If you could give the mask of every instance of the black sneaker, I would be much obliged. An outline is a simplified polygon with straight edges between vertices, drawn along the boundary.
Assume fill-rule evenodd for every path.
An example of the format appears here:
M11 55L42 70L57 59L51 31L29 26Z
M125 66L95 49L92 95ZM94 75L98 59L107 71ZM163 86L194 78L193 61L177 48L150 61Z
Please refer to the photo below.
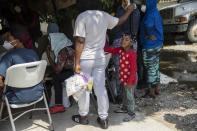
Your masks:
M83 118L82 119L80 115L73 115L72 118L73 121L80 124L85 125L89 124L88 118L87 117Z
M102 129L107 129L108 127L108 119L102 120L102 118L101 120L99 116L97 119L97 121L98 123Z

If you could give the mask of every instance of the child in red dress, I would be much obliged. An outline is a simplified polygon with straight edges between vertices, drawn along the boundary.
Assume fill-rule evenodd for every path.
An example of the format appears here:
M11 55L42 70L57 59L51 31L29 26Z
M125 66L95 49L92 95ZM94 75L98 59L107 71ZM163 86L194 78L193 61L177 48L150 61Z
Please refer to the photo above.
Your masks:
M133 42L131 41L131 37L129 34L125 34L122 39L121 42L121 47L115 48L110 48L106 47L105 46L104 51L107 52L114 54L118 54L119 56L119 73L121 85L123 85L123 86L125 93L123 93L123 107L121 108L122 112L117 112L120 113L128 113L128 115L122 120L125 121L129 121L136 117L135 116L134 110L135 108L134 91L134 86L136 85L137 79L136 72L137 74L137 66L136 61L137 57L136 53L132 50Z

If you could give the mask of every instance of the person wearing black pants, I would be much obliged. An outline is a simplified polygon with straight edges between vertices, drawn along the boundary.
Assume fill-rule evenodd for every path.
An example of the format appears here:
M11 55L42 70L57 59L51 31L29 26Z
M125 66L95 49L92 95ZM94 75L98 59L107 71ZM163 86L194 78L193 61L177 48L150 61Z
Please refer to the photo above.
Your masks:
M73 75L75 73L71 70L63 70L61 73L57 74L53 74L52 77L53 78L52 82L54 86L55 94L55 105L58 106L62 106L62 102L63 104L62 99L63 98L62 91L63 93L62 88L63 90L62 85L62 81L63 83L65 79L67 79ZM52 113L53 111L51 108L50 112Z

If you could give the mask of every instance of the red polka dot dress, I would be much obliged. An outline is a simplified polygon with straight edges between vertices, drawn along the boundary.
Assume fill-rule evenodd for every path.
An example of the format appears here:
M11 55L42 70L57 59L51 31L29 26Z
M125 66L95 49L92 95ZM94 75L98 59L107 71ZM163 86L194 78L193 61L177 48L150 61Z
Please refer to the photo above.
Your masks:
M105 46L104 51L107 52L114 54L118 54L119 56L119 72L120 80L121 84L125 85L127 84L132 85L136 84L137 79L136 75L137 69L136 60L137 56L135 52L134 52L132 48L129 52L125 52L123 48L122 47L116 48L110 48L106 47Z

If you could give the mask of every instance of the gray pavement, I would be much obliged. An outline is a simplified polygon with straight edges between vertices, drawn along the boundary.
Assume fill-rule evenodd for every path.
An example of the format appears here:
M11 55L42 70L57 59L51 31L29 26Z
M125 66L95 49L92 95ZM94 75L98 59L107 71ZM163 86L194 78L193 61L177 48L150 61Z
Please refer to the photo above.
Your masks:
M109 128L105 131L172 131L172 129L171 129L164 124L152 119L152 118L139 113L136 113L136 118L133 120L129 122L124 123L122 120L125 115L126 114L117 114L113 113L113 110L119 105L112 105L111 103L110 107L109 116ZM55 131L100 131L102 130L99 126L96 121L97 115L95 109L96 108L91 107L90 110L89 116L88 116L90 123L89 125L78 125L71 120L71 116L74 114L77 114L77 106L76 104L70 108L68 108L66 112L53 115L52 116L53 121L54 123ZM32 120L28 119L28 114L16 121L16 123L17 131L47 131L48 129L48 121L46 113L39 111L35 112ZM11 131L11 127L9 121L4 121L6 122L0 122L0 131Z

